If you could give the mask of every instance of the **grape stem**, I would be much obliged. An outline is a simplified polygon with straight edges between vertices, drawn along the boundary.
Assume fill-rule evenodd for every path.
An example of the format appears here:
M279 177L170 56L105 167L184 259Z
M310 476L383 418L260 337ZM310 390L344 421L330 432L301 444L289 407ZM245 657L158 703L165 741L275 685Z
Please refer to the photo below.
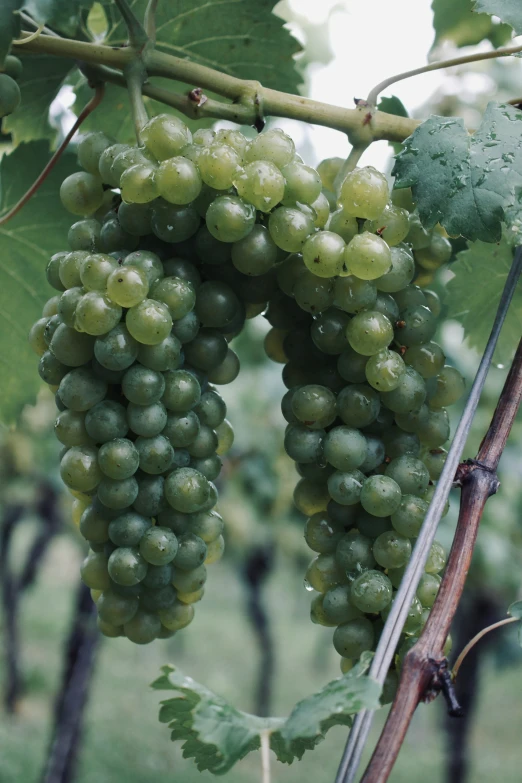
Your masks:
M463 649L459 655L452 669L452 678L454 682L457 678L458 672L464 660L473 647L480 641L480 639L490 632L500 627L516 622L520 622L520 618L514 617L509 617L490 625L483 629L473 637Z
M25 45L38 37L43 32L45 25L41 24L36 31L31 34L28 38L18 39L13 39L12 44L20 46Z
M148 41L148 37L142 25L128 4L126 0L115 0L115 3L124 21L127 28L129 38L129 42L132 48L139 52L144 48Z
M141 132L148 120L147 112L144 104L142 91L144 79L146 78L146 73L141 58L138 58L130 63L125 69L124 74L128 92L138 145L141 143Z
M522 397L522 340L478 456L477 462L462 472L462 490L459 520L448 562L435 603L419 641L405 657L399 687L386 724L364 778L364 783L384 783L387 779L402 743L414 710L426 691L433 675L433 660L443 659L442 650L463 589L482 511L488 496L498 484L494 473ZM406 618L420 579L460 461L493 356L497 341L522 269L522 248L518 246L499 304L490 336L433 497L410 560L380 638L369 674L382 685L394 656ZM363 709L357 716L350 732L335 783L353 783L362 753L373 719L373 713Z
M0 219L0 227L6 223L18 213L37 191L49 175L68 146L71 140L84 121L97 107L100 103L104 95L105 85L101 83L95 86L95 93L91 100L87 103L70 130L47 164L38 177L26 192L14 206L5 214Z
M270 733L267 729L260 732L261 752L262 776L262 783L271 783L270 758Z
M427 65L411 70L400 73L384 80L374 87L368 95L367 101L370 106L375 107L377 103L377 98L382 91L393 84L411 77L433 71L470 63L491 59L513 55L522 52L522 45L506 47L486 52L479 52L472 54L431 63Z
M347 158L341 167L335 178L335 188L337 192L339 196L339 189L342 183L348 174L356 168L361 157L370 144L367 143L358 144L353 146Z

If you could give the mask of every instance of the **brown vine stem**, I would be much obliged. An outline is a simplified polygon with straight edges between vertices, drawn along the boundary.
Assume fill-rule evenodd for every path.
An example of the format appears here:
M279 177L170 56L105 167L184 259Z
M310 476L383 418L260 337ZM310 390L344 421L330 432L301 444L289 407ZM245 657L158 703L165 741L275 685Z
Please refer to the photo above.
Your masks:
M5 224L17 214L36 192L46 179L68 146L72 138L86 118L97 108L103 98L105 89L104 84L98 84L95 89L95 93L91 100L88 102L78 117L71 129L66 136L36 180L16 204L4 215L0 219L0 226Z
M511 623L520 622L520 618L516 617L509 617L488 626L475 635L465 646L459 655L452 669L452 678L454 682L457 678L458 672L463 662L473 647L486 635L492 631Z
M499 485L496 470L522 399L522 343L521 339L488 430L475 459L462 464L459 477L462 488L458 523L446 570L435 602L426 625L417 644L409 651L404 660L399 687L383 731L360 783L385 783L392 769L417 705L429 694L441 664L445 662L442 650L464 587L483 510L489 497L496 493Z

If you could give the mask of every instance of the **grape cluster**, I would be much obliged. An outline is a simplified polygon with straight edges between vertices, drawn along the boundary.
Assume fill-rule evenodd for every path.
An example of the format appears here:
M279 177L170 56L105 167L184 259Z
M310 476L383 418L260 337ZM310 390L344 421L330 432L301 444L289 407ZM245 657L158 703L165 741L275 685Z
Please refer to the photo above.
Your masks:
M8 115L15 111L20 103L21 95L17 80L21 77L23 68L21 61L16 57L12 55L7 55L2 68L0 68L0 118Z
M402 574L444 459L449 429L445 407L459 397L463 383L432 339L440 306L438 296L411 283L448 260L452 246L440 232L425 232L415 214L391 202L385 177L372 168L357 169L342 181L338 202L334 191L341 160L327 159L315 170L303 164L290 138L279 129L268 130L251 141L237 130L198 130L194 134L175 116L157 115L142 130L143 147L117 144L100 132L85 135L77 150L82 170L66 178L59 193L65 208L81 218L69 229L69 250L53 255L47 267L48 281L59 293L48 301L30 336L42 377L57 394L56 435L64 446L60 475L76 498L73 512L90 547L81 576L93 592L102 633L144 643L171 635L191 621L206 578L206 566L223 554L222 519L214 509L221 456L233 445L224 401L214 387L235 380L240 362L228 343L242 330L246 319L264 313L272 327L264 341L268 357L284 364L285 447L302 477L295 490L296 507L309 516L305 538L318 555L307 571L307 584L319 593L312 606L312 619L336 628L334 642L345 668L366 649L371 649ZM445 554L435 544L406 629L407 642L418 632L436 593Z

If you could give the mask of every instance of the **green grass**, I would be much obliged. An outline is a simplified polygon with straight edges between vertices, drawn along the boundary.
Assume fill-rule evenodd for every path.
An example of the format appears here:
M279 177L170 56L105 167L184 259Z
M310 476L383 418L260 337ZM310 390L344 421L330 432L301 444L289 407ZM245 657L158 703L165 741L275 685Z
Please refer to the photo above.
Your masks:
M168 729L156 719L161 696L148 688L163 663L170 662L244 709L251 710L258 660L256 645L244 611L243 589L233 565L226 563L211 567L209 591L198 608L195 623L172 640L141 648L119 639L102 642L86 717L86 730L76 783L207 783L213 776L199 773L192 762L183 760L179 746L170 742ZM37 586L24 598L22 623L23 641L22 661L27 689L15 718L0 713L0 783L37 783L47 747L53 696L60 680L61 649L69 620L79 557L71 538L63 537L54 543ZM328 630L313 626L308 619L309 598L289 561L280 560L266 592L277 645L277 659L273 713L286 715L296 701L338 675L338 664ZM470 783L490 783L493 776L503 783L521 782L522 747L520 743L522 668L494 672L488 664L472 739L473 767ZM419 708L392 776L391 783L443 783L444 737L439 726L442 706L438 699L434 705ZM301 762L286 766L273 762L272 783L332 783L347 732L336 727L313 753L306 754ZM230 783L259 783L261 776L258 754L251 754L223 778ZM375 722L381 726L384 714Z

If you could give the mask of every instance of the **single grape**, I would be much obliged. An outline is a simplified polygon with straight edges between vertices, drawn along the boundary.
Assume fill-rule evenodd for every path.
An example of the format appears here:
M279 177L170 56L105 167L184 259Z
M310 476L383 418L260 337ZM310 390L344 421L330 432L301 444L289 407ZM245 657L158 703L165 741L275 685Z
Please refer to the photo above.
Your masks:
M393 338L393 327L387 317L376 311L369 311L361 312L354 316L348 325L346 334L349 342L353 349L362 354L368 356L377 353L388 346Z
M343 253L345 246L344 240L338 235L330 231L321 231L309 237L304 244L302 249L303 259L304 263L313 274L319 277L329 278L334 277L340 273L343 261Z
M300 308L305 311L312 314L318 314L331 307L333 300L333 281L329 278L322 278L315 275L306 269L300 276L294 287L294 293L295 301Z
M216 385L225 385L235 380L239 374L240 368L240 363L237 355L233 350L228 349L227 353L221 364L209 371L208 376L209 382Z
M81 579L89 588L103 591L109 588L110 582L107 560L103 553L91 551L84 560L80 568Z
M332 213L327 224L329 230L341 236L346 243L350 242L354 236L358 235L358 226L356 218L346 212L345 213L341 207Z
M67 289L80 286L82 284L81 277L81 269L83 264L91 255L86 251L73 251L66 254L60 259L59 268L59 277L62 284Z
M58 360L69 367L78 367L88 362L94 356L94 338L89 335L78 333L73 329L61 322L58 316L53 316L58 319L58 324L55 329L49 344L49 349Z
M447 457L447 450L440 448L424 451L421 458L427 468L431 479L435 481L439 479L445 464Z
M379 237L366 231L353 237L344 249L343 258L344 269L347 275L355 275L358 279L373 280L387 273L391 267L391 251L385 241Z
M388 271L375 281L376 286L378 290L387 293L396 293L401 292L410 283L415 274L415 265L413 255L407 246L403 245L390 248L391 267Z
M196 513L201 510L209 498L210 492L210 486L208 480L196 470L189 468L184 468L173 471L169 474L165 482L165 493L167 501L176 511L180 511L186 513Z
M340 471L350 471L361 466L366 458L367 454L367 442L365 436L356 429L353 429L346 426L338 426L329 431L323 441L323 456L328 462Z
M340 567L332 554L320 554L312 560L307 569L305 577L305 584L307 584L319 592L324 593L332 587L346 580Z
M312 204L319 197L322 187L320 176L314 169L299 162L292 161L285 166L282 170L285 182L284 198L286 202L291 203L299 202L306 204Z
M278 250L269 233L268 229L264 226L256 224L251 231L246 237L232 245L231 258L235 268L241 272L248 275L256 276L264 274L273 268L278 256Z
M337 545L335 555L337 562L344 572L358 571L373 567L375 562L372 552L372 541L361 534L357 529L346 532L340 539Z
M99 363L107 369L117 371L124 370L131 366L137 357L139 344L130 334L124 324L119 324L106 334L99 336L94 343L94 353Z
M429 308L424 305L420 305L416 307L409 307L401 312L401 316L400 327L397 336L398 340L404 345L409 347L413 345L420 345L430 340L436 329L437 323L435 317Z
M355 217L373 220L379 218L387 204L389 197L389 189L385 176L371 166L353 170L348 174L341 184L339 200L344 211Z
M383 533L374 541L373 548L373 554L377 562L384 568L399 568L405 565L409 560L411 553L411 543L409 539L393 530Z
M241 157L234 148L226 144L215 142L202 149L198 157L198 166L201 177L205 184L217 190L223 191L231 188L241 164Z
M325 554L335 552L338 543L344 532L336 528L332 523L328 516L325 512L319 512L308 518L305 527L304 536L306 542L311 549L316 552Z
M122 314L122 310L120 306L112 302L108 297L97 291L89 291L83 295L76 305L74 326L77 331L82 331L94 336L103 335L109 332L119 323Z
M377 233L391 246L397 245L405 239L409 231L409 214L407 210L397 206L392 203L386 205L382 214L376 219L372 221L367 221L364 226L366 230Z
M193 204L183 205L173 205L161 198L157 198L152 205L152 211L151 224L153 232L158 238L167 243L177 243L185 241L194 235L200 227L200 218Z
M97 176L86 172L77 172L68 176L62 183L60 189L60 198L65 209L75 215L87 216L92 214L101 206L103 199L103 188L101 179Z
M118 305L125 308L130 308L136 306L146 298L149 290L149 285L147 277L144 271L138 267L129 266L125 265L113 271L109 276L107 280L107 294L110 299Z
M420 496L426 491L430 479L428 470L422 461L410 455L403 455L392 460L386 468L385 475L395 480L400 488L402 493L408 495L416 495Z
M111 520L108 526L108 534L111 541L118 547L137 547L146 531L151 527L151 520L133 511L126 511L118 516L116 519Z
M398 386L405 371L405 365L401 356L394 351L387 349L383 350L371 356L366 364L365 369L366 378L371 386L379 391L389 392Z
M260 160L273 162L280 169L287 165L293 159L295 152L295 145L291 138L279 128L274 128L259 134L252 142L245 153L245 163Z
M438 233L434 232L431 237L430 243L428 247L416 250L415 255L415 262L422 268L429 271L435 271L441 266L449 262L452 254L452 246L449 240L445 237Z
M59 396L67 408L77 411L87 411L103 399L107 391L107 384L93 375L91 371L86 368L76 368L68 372L61 381L58 391Z
M391 519L394 529L400 534L409 538L417 537L428 508L428 503L423 499L412 494L403 494L400 505L396 511L392 514Z
M330 308L322 313L319 317L315 319L310 329L310 334L314 343L322 353L333 355L341 354L348 346L346 335L346 328L350 319L348 315L340 311L336 308Z
M426 573L431 574L438 574L445 568L447 556L444 548L438 541L434 541L431 547L425 566Z
M330 476L327 483L330 496L333 500L341 505L354 505L360 501L361 492L365 478L361 471L356 470L345 472L337 471Z
M160 609L158 615L163 625L170 630L177 631L187 626L192 622L194 615L194 609L192 605L188 605L178 600L171 606L165 609Z
M195 368L204 372L208 372L214 369L220 365L226 357L228 349L228 344L224 336L217 331L212 329L202 328L194 339L189 343L185 344L185 356L187 363L191 365Z
M324 595L318 594L312 600L310 611L310 618L313 623L328 627L332 627L338 624L328 619L325 614L323 608Z
M464 379L457 369L447 365L441 370L436 379L436 385L434 393L430 395L429 402L430 408L440 408L452 405L459 400L465 391L465 383Z
M96 404L88 409L85 419L85 427L90 437L97 443L104 443L116 438L124 438L128 431L128 427L125 408L121 404L111 400L105 400Z
M433 342L429 342L409 347L404 354L404 361L415 369L423 378L431 378L437 376L444 366L445 356L439 345Z
M387 476L375 475L365 479L360 494L360 501L365 511L375 516L382 517L389 516L395 512L399 506L401 501L401 490L397 483L391 478Z
M153 613L139 609L133 618L123 626L124 632L127 638L134 643L139 644L148 644L160 636L162 626L159 617Z
M345 387L338 395L337 402L338 414L345 424L351 427L362 428L372 423L376 418L379 412L380 406L379 394L374 389L362 384L354 384Z
M72 251L80 250L93 252L99 248L101 237L101 225L98 220L93 218L78 221L71 226L68 232L68 243Z
M363 617L359 617L342 624L337 627L334 633L333 640L334 647L339 654L346 658L352 658L356 659L360 657L364 651L372 649L374 642L374 629L371 621Z
M315 425L320 429L329 424L336 418L336 397L328 388L315 384L300 387L295 393L292 399L292 410L296 417L308 427Z
M322 160L317 167L317 172L320 176L323 187L328 190L333 192L335 189L335 179L341 168L344 162L344 159L339 157L333 157Z
M446 409L442 409L430 410L427 420L418 428L417 433L422 444L430 448L436 448L441 446L448 440L450 432L449 418Z
M100 501L109 508L114 510L126 508L132 504L136 498L138 493L138 485L134 476L121 480L111 479L107 477L102 478L98 486L97 494Z
M161 343L169 334L172 327L172 318L167 306L162 302L151 299L143 299L140 303L130 308L127 312L125 322L128 330L133 337L140 343L147 345L155 345Z
M385 391L381 392L381 400L383 404L395 413L400 414L408 413L419 410L423 404L426 398L426 388L423 377L410 366L406 366L405 370L401 376L397 385L392 391Z
M62 444L68 447L74 446L91 445L93 442L86 429L85 422L85 414L67 409L58 413L54 426L55 435Z
M161 114L150 119L142 129L141 136L143 141L148 149L157 160L161 161L180 154L183 148L192 141L192 136L188 128L182 120L173 115Z
M11 114L18 106L20 104L21 98L20 88L14 79L6 73L0 73L0 118Z
M167 420L167 413L164 405L161 402L157 401L147 405L141 405L130 403L127 407L127 417L130 429L137 435L148 437L152 437L161 433L165 427Z
M70 447L65 453L61 460L60 467L60 475L65 484L72 489L84 492L88 492L94 490L98 485L102 477L97 461L98 451L95 447L87 445Z
M101 515L90 505L85 508L80 519L79 528L82 535L91 544L105 544L109 538L108 527L109 529L109 520Z
M188 159L181 156L177 156L162 161L155 175L155 181L160 196L170 203L177 205L189 204L199 195L202 185L202 172Z
M299 511L307 516L310 516L319 512L323 512L326 508L330 499L328 491L326 487L306 479L302 479L297 484L294 490L293 497L294 504Z
M225 195L217 197L210 205L206 214L206 222L208 230L217 239L224 242L236 242L247 236L253 228L255 221L255 208L239 197Z
M101 446L98 455L98 463L101 470L108 477L114 479L124 479L128 478L134 474L138 468L139 464L139 453L135 445L129 439L115 439L105 443Z
M418 585L416 595L422 605L422 606L430 608L433 606L440 586L441 578L434 574L424 573L421 578Z
M279 207L270 214L268 226L270 234L273 240L278 247L288 252L300 252L304 244L314 229L312 217L297 208L289 207Z
M391 603L392 597L392 586L390 581L386 575L379 571L375 570L368 570L361 574L352 582L350 590L350 599L354 606L362 612L371 613L381 612Z
M285 433L284 446L286 452L294 461L302 463L312 463L316 461L320 455L322 447L322 443L325 433L322 429L311 430L307 427L303 425L289 425Z

